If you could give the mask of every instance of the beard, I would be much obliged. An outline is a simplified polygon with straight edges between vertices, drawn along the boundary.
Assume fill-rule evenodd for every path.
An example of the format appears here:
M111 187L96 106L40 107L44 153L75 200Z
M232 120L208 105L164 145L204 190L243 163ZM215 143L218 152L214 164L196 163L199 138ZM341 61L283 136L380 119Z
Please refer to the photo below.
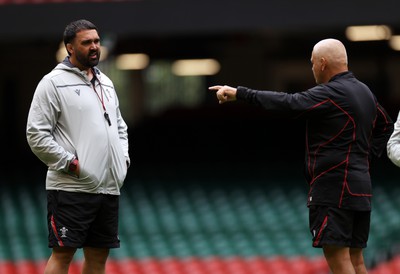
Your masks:
M95 50L97 51L91 51L86 55L80 52L77 52L76 55L76 59L82 66L87 68L91 68L98 65L101 53L100 50Z

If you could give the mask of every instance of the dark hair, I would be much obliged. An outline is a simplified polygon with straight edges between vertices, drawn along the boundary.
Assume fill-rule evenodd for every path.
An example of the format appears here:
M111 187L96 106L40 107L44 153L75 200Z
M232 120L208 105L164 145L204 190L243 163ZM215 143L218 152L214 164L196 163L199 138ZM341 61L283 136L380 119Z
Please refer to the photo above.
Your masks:
M79 20L77 20L72 22L67 25L64 31L63 38L64 44L65 46L69 43L75 38L77 33L83 30L89 30L93 29L97 31L97 27L94 24L87 20L83 19Z

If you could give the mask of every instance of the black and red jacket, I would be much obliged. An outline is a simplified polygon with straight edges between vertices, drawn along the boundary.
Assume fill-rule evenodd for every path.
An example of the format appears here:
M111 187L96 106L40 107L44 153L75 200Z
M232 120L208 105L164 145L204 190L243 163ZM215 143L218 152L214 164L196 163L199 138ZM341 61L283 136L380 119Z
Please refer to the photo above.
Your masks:
M268 111L296 118L306 118L306 143L305 176L310 187L308 199L308 205L326 205L355 210L370 210L372 193L369 169L369 164L371 157L379 157L386 147L387 142L393 130L393 122L367 86L355 78L352 72L347 71L334 76L328 83L318 85L304 92L292 93L253 90L243 87L238 87L236 96L238 100L244 100L261 106Z

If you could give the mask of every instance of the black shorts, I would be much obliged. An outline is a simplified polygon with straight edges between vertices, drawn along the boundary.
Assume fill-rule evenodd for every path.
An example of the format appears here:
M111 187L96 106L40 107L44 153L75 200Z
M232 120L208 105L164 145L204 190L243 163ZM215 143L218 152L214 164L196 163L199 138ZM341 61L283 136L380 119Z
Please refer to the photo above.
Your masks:
M120 242L118 236L118 223L119 195L94 194L47 190L48 214L47 214L49 234L49 247L69 247L80 248L86 246L100 248L116 248L120 246Z
M356 211L324 206L310 206L309 211L309 217L310 231L313 236L313 241L312 245L319 248L325 245L331 245L348 247L353 248L366 248L368 239L370 226L370 219L371 211Z

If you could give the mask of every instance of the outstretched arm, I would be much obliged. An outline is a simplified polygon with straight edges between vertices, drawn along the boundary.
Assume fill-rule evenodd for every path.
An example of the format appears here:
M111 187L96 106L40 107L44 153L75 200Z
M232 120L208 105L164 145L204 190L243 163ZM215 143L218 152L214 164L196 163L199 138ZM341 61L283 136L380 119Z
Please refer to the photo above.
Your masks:
M226 103L224 102L234 101L238 98L236 98L237 89L226 85L222 86L223 85L215 85L217 86L213 86L209 87L209 90L213 90L216 91L216 95L219 102L221 104Z

